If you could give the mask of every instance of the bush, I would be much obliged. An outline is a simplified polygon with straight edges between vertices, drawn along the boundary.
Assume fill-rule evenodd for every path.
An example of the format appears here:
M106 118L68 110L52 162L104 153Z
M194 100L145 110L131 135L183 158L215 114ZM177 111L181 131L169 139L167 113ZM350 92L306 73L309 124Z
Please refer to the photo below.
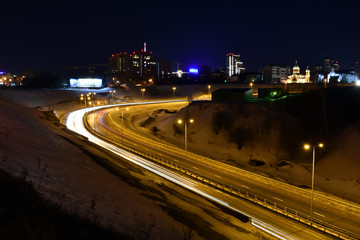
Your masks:
M253 135L252 131L241 127L237 127L231 131L229 135L230 139L230 141L235 142L238 146L239 151L245 143L253 139Z
M218 111L213 115L212 120L212 125L215 133L217 136L222 129L223 128L227 130L231 128L233 124L233 121L231 117L230 113L229 113L225 111Z

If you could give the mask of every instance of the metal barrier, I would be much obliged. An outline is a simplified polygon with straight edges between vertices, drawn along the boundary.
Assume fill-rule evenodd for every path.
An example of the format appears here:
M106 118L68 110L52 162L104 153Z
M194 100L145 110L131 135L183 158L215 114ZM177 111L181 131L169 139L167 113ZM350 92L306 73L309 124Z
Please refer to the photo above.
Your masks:
M208 158L193 153L188 151L187 153L187 157L195 159L199 162L206 164L210 164L224 170L232 172L239 175L245 176L252 179L256 179L257 181L270 186L275 186L279 189L280 188L285 190L296 194L301 195L310 199L311 193L309 190L298 187L258 174L241 169L231 165L227 164ZM360 215L360 206L352 204L340 199L334 197L330 197L325 195L314 192L314 199L316 199L324 204L326 204L332 207L337 206L340 210L344 211L344 210L350 213ZM162 143L160 142L156 142L157 145L165 148L169 151L178 155L184 153L179 153L179 149L171 145ZM144 137L136 135L136 137L144 140L145 141L150 141Z
M84 124L87 130L98 137L117 146L135 154L143 157L151 161L176 171L182 173L207 185L215 188L224 192L229 193L234 196L240 197L257 204L268 209L276 212L324 232L341 239L360 240L360 235L351 232L335 226L308 215L275 202L271 200L255 194L247 190L242 189L238 187L227 185L203 176L195 171L191 170L191 171L176 163L162 158L153 154L146 153L121 143L102 135L91 128L87 120L88 113L85 113L83 120ZM250 176L254 173L245 172ZM236 168L239 172L244 170ZM225 165L227 164L220 163L217 165ZM236 167L230 166L232 168Z

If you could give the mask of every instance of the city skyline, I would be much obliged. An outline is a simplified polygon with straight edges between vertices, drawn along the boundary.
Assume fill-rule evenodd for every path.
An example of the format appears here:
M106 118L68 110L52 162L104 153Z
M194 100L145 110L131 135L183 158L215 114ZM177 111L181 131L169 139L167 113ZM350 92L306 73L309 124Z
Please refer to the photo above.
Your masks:
M101 3L85 3L56 2L48 3L22 3L15 6L10 4L3 9L11 9L2 14L5 22L3 30L7 35L0 40L3 46L0 64L1 70L18 72L28 68L35 68L47 70L101 63L105 63L113 53L125 51L135 51L142 48L143 42L147 42L147 48L162 59L182 63L186 66L194 65L198 66L207 65L213 69L226 66L226 54L231 52L239 54L246 70L255 71L262 69L266 64L292 65L296 59L302 67L321 64L326 56L338 61L342 69L349 69L352 63L359 60L360 47L357 43L360 35L357 30L356 17L356 3L348 1L336 5L330 2L320 1L315 2L305 1L292 3L282 2L246 1L240 2L224 1L220 4L216 2L183 2L178 6L157 2L136 4L131 3L126 7L113 1L105 1Z

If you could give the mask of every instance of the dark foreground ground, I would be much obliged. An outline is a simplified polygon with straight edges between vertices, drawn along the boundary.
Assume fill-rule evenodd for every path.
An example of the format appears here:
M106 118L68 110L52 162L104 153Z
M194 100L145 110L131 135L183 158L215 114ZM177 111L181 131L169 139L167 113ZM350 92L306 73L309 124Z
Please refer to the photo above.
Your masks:
M0 201L0 239L8 240L15 239L97 239L131 239L111 229L104 228L94 222L84 219L75 214L64 213L60 205L55 204L44 198L32 188L32 184L25 181L27 175L24 171L20 178L15 178L0 169L0 190L1 194Z

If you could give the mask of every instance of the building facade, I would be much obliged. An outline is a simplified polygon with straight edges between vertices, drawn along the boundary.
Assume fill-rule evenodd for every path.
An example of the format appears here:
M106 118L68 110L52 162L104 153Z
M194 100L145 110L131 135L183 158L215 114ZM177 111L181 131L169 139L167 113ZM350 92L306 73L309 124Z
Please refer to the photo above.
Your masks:
M228 79L231 79L231 77L239 75L241 72L245 71L245 69L243 65L243 63L240 59L240 54L236 54L230 53L228 54L227 55L227 75Z
M353 70L337 70L333 67L330 72L327 76L326 79L324 75L319 75L319 79L318 80L319 82L323 82L325 78L327 83L356 83L360 80L358 74Z
M310 83L310 71L308 66L305 72L305 75L301 74L300 72L300 68L297 63L297 60L293 68L293 73L287 77L286 81L283 83Z
M151 84L163 81L167 79L171 76L171 62L162 60L154 56L152 52L146 51L146 45L144 45L144 49L130 53L124 52L117 53L112 55L109 59L109 67L112 81L115 85L126 84Z
M288 66L270 65L266 65L263 69L263 76L264 82L269 83L280 83L286 81L287 77L291 74L291 68Z
M26 76L19 76L6 72L4 72L0 71L0 87L3 86L21 86L22 84L22 82L25 77Z
M252 100L253 89L251 88L223 88L212 92L212 101L219 102L251 102Z

